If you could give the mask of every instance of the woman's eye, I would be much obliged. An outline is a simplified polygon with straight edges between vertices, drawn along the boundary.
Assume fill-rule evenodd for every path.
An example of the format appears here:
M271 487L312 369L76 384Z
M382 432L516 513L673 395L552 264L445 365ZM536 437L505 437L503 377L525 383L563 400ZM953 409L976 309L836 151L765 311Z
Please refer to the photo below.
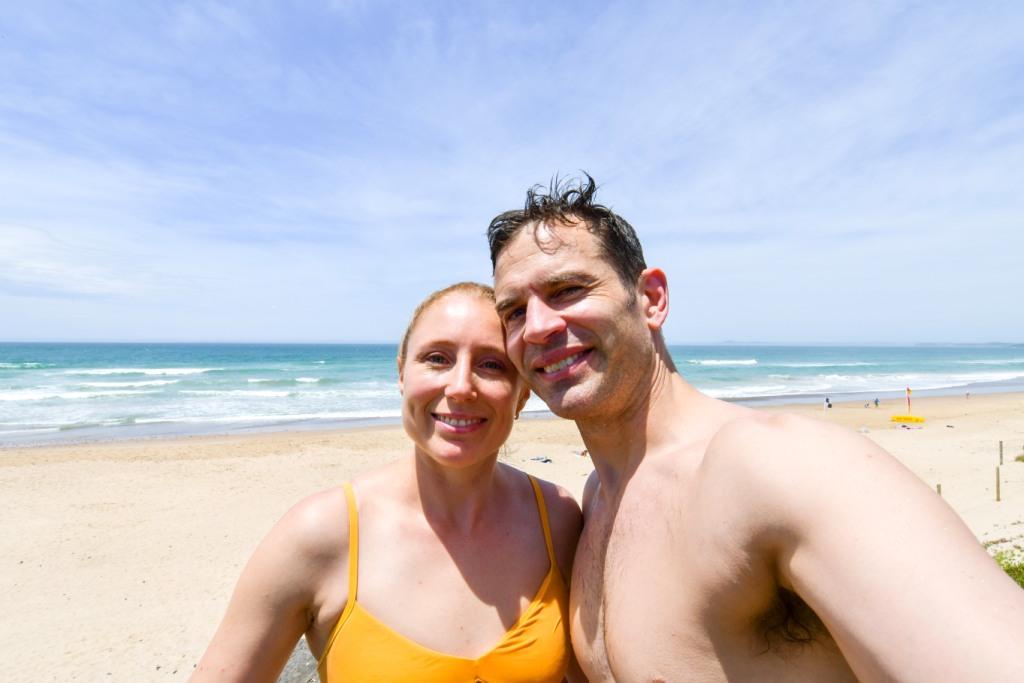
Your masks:
M443 354L437 353L431 353L424 356L424 361L430 364L437 365L446 363L447 360Z
M500 371L504 371L506 368L505 364L499 361L494 360L483 361L482 366L489 370Z

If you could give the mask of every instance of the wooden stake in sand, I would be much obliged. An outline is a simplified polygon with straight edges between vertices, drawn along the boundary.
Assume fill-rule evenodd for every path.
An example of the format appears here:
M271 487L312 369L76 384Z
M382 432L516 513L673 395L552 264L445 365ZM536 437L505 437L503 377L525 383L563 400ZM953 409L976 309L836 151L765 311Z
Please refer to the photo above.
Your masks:
M941 497L942 493L942 488L941 483L937 483L936 486L936 490L939 496Z
M996 502L1001 502L1001 492L1000 488L1001 484L1000 479L1000 473L999 471L1000 469L997 465L996 470Z
M1003 441L999 441L999 464L1003 466Z

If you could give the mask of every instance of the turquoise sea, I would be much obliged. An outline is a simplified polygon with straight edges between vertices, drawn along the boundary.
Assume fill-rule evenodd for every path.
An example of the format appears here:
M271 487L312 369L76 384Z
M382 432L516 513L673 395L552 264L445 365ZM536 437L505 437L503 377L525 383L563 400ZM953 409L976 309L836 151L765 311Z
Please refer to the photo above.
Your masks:
M0 446L189 434L327 427L397 421L400 413L394 345L170 344L116 344L0 343ZM908 385L918 395L967 392L1024 391L1024 345L898 346L779 346L731 345L669 347L680 372L694 385L713 396L748 403L772 401L812 401L901 396ZM544 404L533 396L526 410L535 414L546 412Z

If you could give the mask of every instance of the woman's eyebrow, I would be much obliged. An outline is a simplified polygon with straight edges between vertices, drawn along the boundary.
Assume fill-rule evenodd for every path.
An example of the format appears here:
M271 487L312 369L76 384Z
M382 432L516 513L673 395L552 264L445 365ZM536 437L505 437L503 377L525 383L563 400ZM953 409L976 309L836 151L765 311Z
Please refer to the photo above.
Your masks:
M450 339L439 338L437 339L429 339L418 343L417 346L421 351L427 351L439 348L448 349L454 346L455 342Z
M460 343L456 340L448 339L437 339L435 340L428 340L417 345L424 348L424 352L441 349L448 350L455 348ZM493 354L501 356L507 356L503 345L484 344L474 345L471 349L474 354Z

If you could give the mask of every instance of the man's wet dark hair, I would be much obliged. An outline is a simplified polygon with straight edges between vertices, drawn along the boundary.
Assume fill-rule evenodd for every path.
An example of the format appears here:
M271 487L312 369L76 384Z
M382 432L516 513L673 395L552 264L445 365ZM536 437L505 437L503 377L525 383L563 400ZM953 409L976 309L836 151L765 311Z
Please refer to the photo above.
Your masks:
M525 225L532 223L544 224L571 223L582 220L588 231L598 239L605 260L614 268L627 291L634 296L639 275L646 267L641 245L633 228L627 221L606 207L593 201L597 186L593 178L584 172L584 178L559 179L556 174L547 189L537 184L527 191L526 201L524 209L504 212L492 220L487 231L493 269L504 247Z

